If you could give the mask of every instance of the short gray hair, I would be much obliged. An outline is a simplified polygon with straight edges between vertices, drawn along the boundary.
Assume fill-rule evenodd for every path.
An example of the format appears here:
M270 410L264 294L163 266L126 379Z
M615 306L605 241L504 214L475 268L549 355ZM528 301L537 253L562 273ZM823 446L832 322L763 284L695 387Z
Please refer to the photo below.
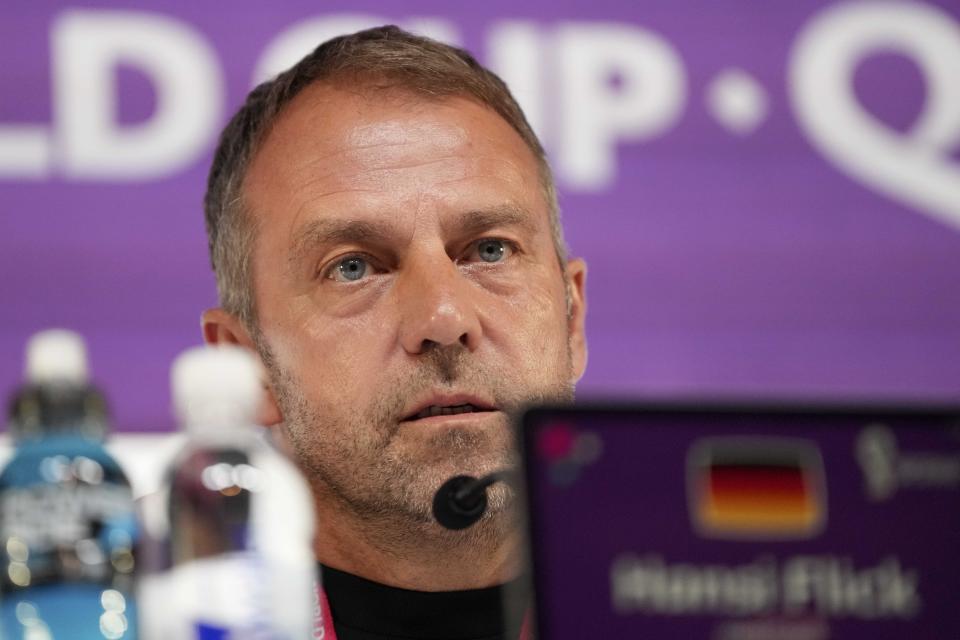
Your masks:
M347 82L356 85L407 91L426 98L439 99L454 96L466 97L494 110L518 133L536 158L549 213L552 236L561 270L565 271L566 255L554 183L544 149L503 80L481 65L466 51L428 38L411 34L394 26L383 26L332 39L322 44L290 69L256 87L223 130L211 165L204 205L211 262L216 276L220 305L251 330L257 331L252 279L251 256L256 230L255 218L243 204L242 187L249 164L284 108L306 87L318 81Z

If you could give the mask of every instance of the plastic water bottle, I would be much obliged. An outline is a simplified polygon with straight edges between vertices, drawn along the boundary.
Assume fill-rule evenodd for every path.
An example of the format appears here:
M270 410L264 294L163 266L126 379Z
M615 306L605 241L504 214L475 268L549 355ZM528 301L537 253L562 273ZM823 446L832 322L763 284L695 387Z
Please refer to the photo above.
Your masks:
M312 637L317 569L312 549L313 513L308 487L294 466L267 441L266 430L254 423L262 396L259 365L249 352L235 347L204 347L189 350L175 360L171 373L174 407L188 441L173 463L165 489L144 502L144 519L148 537L154 541L147 572L140 583L142 637L148 640L301 640Z
M9 413L9 428L16 447L14 455L0 475L0 627L4 640L43 640L132 639L136 637L136 611L132 597L137 529L131 486L119 465L102 446L109 425L104 397L89 381L85 343L79 335L65 330L50 330L33 335L26 348L26 382L13 397Z

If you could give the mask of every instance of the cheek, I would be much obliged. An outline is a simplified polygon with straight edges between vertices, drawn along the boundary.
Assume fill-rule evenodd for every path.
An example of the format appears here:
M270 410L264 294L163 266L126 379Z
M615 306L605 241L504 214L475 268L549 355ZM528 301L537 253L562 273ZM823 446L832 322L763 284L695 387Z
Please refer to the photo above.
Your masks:
M565 355L567 351L568 335L566 319L566 305L562 283L558 284L559 278L553 279L545 278L529 282L514 295L504 297L494 313L490 314L490 333L493 340L511 345L522 359L521 369L541 370L545 359L555 354Z
M286 319L275 323L270 338L279 362L288 366L288 371L294 372L304 394L313 402L321 401L329 408L341 404L356 406L354 399L369 393L386 360L385 343L388 334L382 323L374 322L370 313L346 320L327 316L317 310L314 302L306 297L288 304Z

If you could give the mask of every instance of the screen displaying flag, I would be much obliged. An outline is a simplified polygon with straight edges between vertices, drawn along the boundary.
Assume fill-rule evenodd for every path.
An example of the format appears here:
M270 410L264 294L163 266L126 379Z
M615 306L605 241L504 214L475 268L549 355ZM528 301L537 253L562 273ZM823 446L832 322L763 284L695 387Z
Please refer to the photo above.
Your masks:
M691 450L688 465L688 485L691 503L691 514L697 529L706 537L745 538L810 538L822 530L826 516L822 462L816 447L806 441L757 438L724 438L697 442Z

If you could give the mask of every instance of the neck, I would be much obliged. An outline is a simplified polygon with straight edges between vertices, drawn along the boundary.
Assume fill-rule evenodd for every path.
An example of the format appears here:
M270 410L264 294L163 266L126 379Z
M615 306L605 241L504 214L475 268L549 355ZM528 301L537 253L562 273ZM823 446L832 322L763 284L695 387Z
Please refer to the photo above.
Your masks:
M520 538L514 515L510 510L490 515L464 531L448 531L436 523L413 522L400 516L373 521L361 518L320 488L313 487L318 524L314 547L317 558L324 564L382 584L419 591L451 591L483 588L501 584L517 576L520 568Z

